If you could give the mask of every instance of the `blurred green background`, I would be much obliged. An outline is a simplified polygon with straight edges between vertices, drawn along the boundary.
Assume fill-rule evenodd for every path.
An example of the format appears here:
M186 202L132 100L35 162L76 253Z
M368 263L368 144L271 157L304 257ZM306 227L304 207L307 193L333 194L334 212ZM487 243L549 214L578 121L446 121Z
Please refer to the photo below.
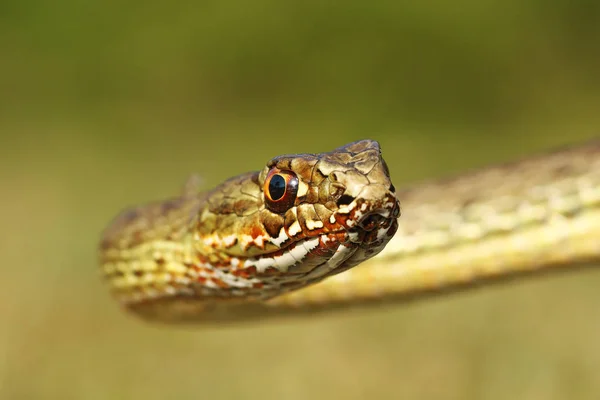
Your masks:
M524 156L558 145L580 142L597 135L600 124L600 3L595 1L483 0L400 2L319 1L283 2L271 0L204 2L41 0L0 1L0 176L2 184L0 247L0 399L308 399L597 399L600 393L600 320L598 313L600 274L593 270L492 287L408 305L348 312L297 320L276 321L215 329L184 329L147 325L118 311L97 275L96 248L101 230L122 207L176 194L190 172L202 174L207 188L234 174L262 167L271 156L289 152L320 152L366 136L380 141L397 187L407 183Z

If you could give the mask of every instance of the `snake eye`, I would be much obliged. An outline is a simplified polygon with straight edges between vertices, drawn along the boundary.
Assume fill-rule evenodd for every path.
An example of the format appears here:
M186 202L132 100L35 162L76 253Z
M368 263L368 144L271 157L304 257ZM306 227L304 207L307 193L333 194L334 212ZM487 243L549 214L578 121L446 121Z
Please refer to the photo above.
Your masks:
M298 189L298 179L295 173L274 168L269 173L265 181L263 190L265 195L265 200L267 208L276 213L283 213L293 206L295 201Z

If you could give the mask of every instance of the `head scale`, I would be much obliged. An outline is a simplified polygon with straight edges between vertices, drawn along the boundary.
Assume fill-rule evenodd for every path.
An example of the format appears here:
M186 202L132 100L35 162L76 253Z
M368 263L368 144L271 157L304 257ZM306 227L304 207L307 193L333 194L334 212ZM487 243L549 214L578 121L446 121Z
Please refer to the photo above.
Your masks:
M380 252L395 233L400 209L386 164L376 141L361 140L326 153L286 155L275 157L259 172L242 175L226 182L212 192L205 207L200 212L196 228L198 246L205 262L220 270L235 296L268 297L312 283L356 265Z

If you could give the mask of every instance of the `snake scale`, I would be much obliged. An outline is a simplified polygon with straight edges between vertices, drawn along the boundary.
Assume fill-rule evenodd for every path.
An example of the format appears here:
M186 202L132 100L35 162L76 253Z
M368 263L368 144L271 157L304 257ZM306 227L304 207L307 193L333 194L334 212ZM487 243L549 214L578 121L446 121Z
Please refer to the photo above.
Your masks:
M600 141L594 141L453 177L433 180L397 190L391 182L390 174L377 141L361 140L326 153L285 155L271 159L262 170L233 177L207 193L199 193L194 184L188 184L180 197L125 210L106 228L100 246L101 271L116 299L128 310L149 320L173 323L238 321L293 315L356 305L389 302L506 278L596 263L600 260Z

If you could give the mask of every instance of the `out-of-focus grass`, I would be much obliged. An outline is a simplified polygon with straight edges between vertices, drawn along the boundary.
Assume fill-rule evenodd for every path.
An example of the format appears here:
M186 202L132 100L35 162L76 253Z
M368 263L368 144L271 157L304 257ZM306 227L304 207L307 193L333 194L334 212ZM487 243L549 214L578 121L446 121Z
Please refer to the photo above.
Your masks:
M600 275L593 270L486 289L412 305L220 329L181 329L151 326L121 314L108 297L96 271L96 247L102 227L124 206L177 193L189 172L202 173L208 187L245 170L260 168L271 156L285 152L322 151L355 139L368 137L380 140L397 185L522 156L551 146L582 141L597 134L600 93L597 8L594 2L497 1L341 3L305 2L295 5L267 0L200 3L39 1L3 1L0 8L0 172L2 183L0 253L4 262L0 282L0 398L148 398L295 398L596 399L600 389L597 372L600 367L600 320L596 315Z

